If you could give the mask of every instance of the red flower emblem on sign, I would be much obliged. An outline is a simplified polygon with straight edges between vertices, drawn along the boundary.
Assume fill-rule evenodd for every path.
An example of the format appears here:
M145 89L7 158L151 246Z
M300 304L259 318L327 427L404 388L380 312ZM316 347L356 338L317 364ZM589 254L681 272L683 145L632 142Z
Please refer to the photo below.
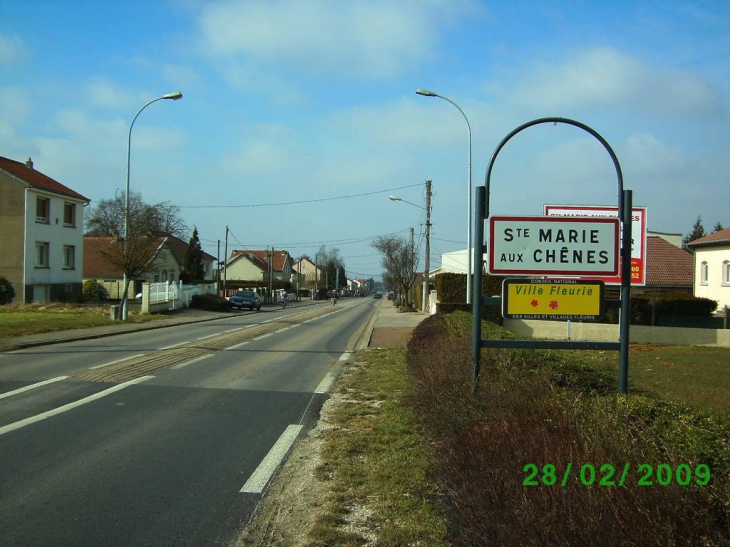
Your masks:
M537 300L532 300L531 302L531 306L533 307L537 307L539 303Z
M557 301L551 301L549 306L550 306L551 309L556 310L558 307L559 306Z

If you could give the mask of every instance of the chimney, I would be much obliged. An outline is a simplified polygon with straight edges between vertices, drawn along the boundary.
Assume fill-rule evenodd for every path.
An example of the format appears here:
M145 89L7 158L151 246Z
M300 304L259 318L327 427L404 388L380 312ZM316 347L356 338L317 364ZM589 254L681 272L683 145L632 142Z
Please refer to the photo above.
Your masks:
M31 158L30 157L26 160L25 164L27 168L33 169L33 162Z

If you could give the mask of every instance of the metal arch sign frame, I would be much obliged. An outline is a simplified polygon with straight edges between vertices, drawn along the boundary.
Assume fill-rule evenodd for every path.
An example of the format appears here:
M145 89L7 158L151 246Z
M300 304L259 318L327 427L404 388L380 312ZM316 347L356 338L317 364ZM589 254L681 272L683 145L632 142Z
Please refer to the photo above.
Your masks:
M548 117L533 120L518 127L508 134L498 145L490 158L485 179L485 185L476 188L474 256L475 273L478 264L479 275L473 275L472 300L473 323L472 328L472 372L473 378L472 393L476 392L480 372L481 348L575 349L619 350L619 390L622 394L627 392L628 369L631 256L631 236L632 191L623 189L623 175L617 156L607 141L597 132L581 122L561 117ZM607 307L619 307L621 311L619 327L619 342L561 341L537 340L503 340L481 339L482 306L487 305L501 306L501 297L482 297L482 274L485 250L484 239L484 224L489 218L489 194L492 170L497 156L509 140L524 130L537 125L546 123L565 124L573 126L588 132L602 144L608 153L616 170L618 186L618 205L619 217L623 226L621 250L621 267L622 277L620 299L606 302Z

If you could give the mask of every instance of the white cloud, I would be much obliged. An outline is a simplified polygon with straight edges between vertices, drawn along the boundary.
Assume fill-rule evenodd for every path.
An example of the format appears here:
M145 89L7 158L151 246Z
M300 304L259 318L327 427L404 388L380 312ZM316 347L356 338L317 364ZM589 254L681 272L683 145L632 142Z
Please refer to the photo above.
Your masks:
M17 36L11 36L0 34L0 65L7 65L23 61L27 56L27 52L24 44L21 38Z
M196 86L200 83L200 78L196 71L190 66L177 65L168 63L162 66L162 73L164 77L173 87L180 88L188 88Z
M686 169L689 158L688 152L679 146L669 146L650 133L642 133L629 136L624 156L626 161L630 163L637 174L652 172L676 172L681 169Z
M135 97L130 91L119 86L105 78L99 77L92 77L86 87L86 92L89 104L101 107L108 107L114 109L124 109L137 102Z
M560 111L593 108L623 108L631 111L648 112L665 116L682 115L712 117L722 113L724 107L718 91L699 74L691 70L654 65L610 48L592 48L560 64L543 64L533 67L525 76L518 79L507 97L513 103L527 104L531 107ZM490 83L490 92L495 90Z
M393 2L386 0L363 2L278 0L265 2L222 2L204 4L199 21L204 49L212 55L253 59L264 65L273 64L308 73L325 73L361 79L391 77L404 71L410 64L423 62L430 56L441 35L440 29L466 13L477 9L471 1L405 1Z
M26 119L30 111L30 105L26 93L23 89L15 87L0 87L0 110L5 121L17 123Z

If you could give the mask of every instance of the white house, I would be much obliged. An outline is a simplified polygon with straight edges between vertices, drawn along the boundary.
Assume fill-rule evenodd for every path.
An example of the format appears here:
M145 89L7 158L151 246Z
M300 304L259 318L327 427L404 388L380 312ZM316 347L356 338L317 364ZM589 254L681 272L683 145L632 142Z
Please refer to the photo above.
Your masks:
M465 274L467 273L469 258L468 249L464 249L446 253L442 253L441 258L441 265L439 269L431 270L430 275L432 276L438 273L458 273ZM472 263L472 274L474 271L474 266Z
M730 307L730 227L687 243L687 247L694 253L694 296L708 298L718 302L718 311L725 306Z
M89 199L36 170L30 158L24 163L0 157L0 261L0 275L8 279L15 290L15 301L26 303L37 301L42 302L77 299L82 293L83 235L83 223L84 207L89 204Z

